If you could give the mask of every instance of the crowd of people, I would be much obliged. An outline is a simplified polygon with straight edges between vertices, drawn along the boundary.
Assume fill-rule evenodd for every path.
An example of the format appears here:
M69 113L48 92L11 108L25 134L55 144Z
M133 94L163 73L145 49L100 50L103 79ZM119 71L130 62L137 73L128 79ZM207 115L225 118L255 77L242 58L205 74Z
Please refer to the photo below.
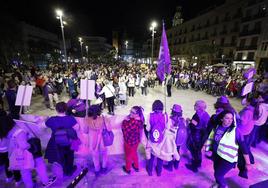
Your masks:
M1 103L2 107L0 115L0 151L1 165L5 166L6 179L7 183L15 179L16 184L20 184L21 178L27 188L33 188L32 170L36 169L39 178L44 187L50 186L57 180L61 181L64 176L70 176L78 169L74 161L76 153L84 153L80 150L88 150L93 160L95 176L108 174L108 163L109 158L103 132L111 129L112 125L108 118L115 114L114 109L115 104L125 106L128 98L135 97L135 93L140 90L141 94L146 96L149 89L154 87L158 84L166 84L168 97L171 97L172 86L186 88L190 87L202 90L212 90L212 84L218 79L226 84L216 86L220 96L215 103L215 114L208 114L206 110L206 102L202 100L197 100L194 106L195 114L190 118L184 117L181 105L175 103L170 112L164 112L164 103L158 99L153 102L151 111L146 117L141 106L133 106L121 125L124 143L125 163L121 168L125 173L131 174L132 169L139 173L140 167L138 152L138 145L143 145L146 163L146 170L149 176L153 175L154 163L156 159L156 175L161 176L163 168L169 171L178 168L180 161L180 148L185 144L191 155L191 160L185 167L196 173L202 164L202 152L205 152L207 157L213 161L215 183L212 187L226 187L225 175L237 165L240 177L247 178L248 165L255 163L254 156L250 148L255 147L262 140L267 141L268 137L267 116L268 112L267 77L257 84L254 95L249 96L244 103L244 108L239 113L234 109L224 91L228 91L232 81L238 82L239 80L231 74L217 72L207 73L184 70L173 70L171 76L167 77L165 83L161 83L157 78L154 67L150 69L135 65L117 65L103 66L90 65L85 66L73 65L67 70L61 65L53 65L43 72L34 68L23 70L16 69L7 81L1 72ZM35 87L35 95L42 94L47 105L52 110L56 109L57 115L48 118L45 123L47 128L51 129L51 135L43 157L37 137L29 131L18 126L13 119L20 119L19 106L15 106L17 86L29 84ZM85 101L79 98L79 81L84 78L96 80L95 95L97 100L93 101L87 110ZM60 102L60 96L66 92L71 98L68 102ZM45 160L52 166L52 176L48 177ZM6 113L3 97L7 98L8 108ZM239 88L236 93L232 91L228 94L235 96L240 92ZM108 116L102 113L107 104ZM81 138L87 134L89 139ZM24 113L30 109L23 109Z

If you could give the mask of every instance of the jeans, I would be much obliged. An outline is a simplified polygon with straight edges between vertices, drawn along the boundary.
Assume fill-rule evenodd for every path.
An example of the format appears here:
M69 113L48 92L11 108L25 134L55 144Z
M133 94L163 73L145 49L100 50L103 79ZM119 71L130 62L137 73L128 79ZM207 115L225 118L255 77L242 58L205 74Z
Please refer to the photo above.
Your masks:
M171 91L172 85L167 85L167 91L168 97L171 97Z
M57 104L58 100L58 96L57 93L50 94L49 92L48 96L49 100L49 104L50 108L54 108L54 100Z
M146 97L147 95L147 87L141 87L142 92L142 96L144 94Z
M134 167L137 168L139 168L139 164L138 157L137 149L139 144L137 144L133 146L131 146L126 143L124 143L125 157L126 162L126 166L125 167L127 171L130 171L131 169L132 163L134 163Z
M219 188L225 188L226 186L226 182L224 176L235 166L234 163L231 163L223 159L219 156L216 154L215 153L213 157L214 161L214 165L213 163L214 171L214 176L216 181L219 185Z
M113 113L114 111L114 97L108 97L110 98L106 98L107 102L108 108L109 113Z
M129 94L129 98L130 96L134 97L134 87L128 87Z
M74 161L74 151L70 149L70 146L66 146L62 147L58 147L58 149L59 151L61 164L63 168L63 171L64 175L71 175L73 173L74 165L73 167Z
M100 167L105 168L107 167L108 155L107 150L99 151L100 150L96 151L92 151L92 157L95 169L96 172L100 171ZM102 158L102 163L100 163L100 158Z
M202 140L203 140L204 135L202 130L194 130L192 131L190 136L191 140L189 144L189 149L191 153L192 157L192 166L197 168L197 167L201 166L202 159L202 155L201 151L203 144Z
M6 177L9 178L15 177L14 178L16 182L19 182L21 178L21 176L20 171L17 170L11 171L7 168L9 168L9 163L8 152L3 152L5 153L0 153L0 165L4 165Z
M153 165L155 157L152 153L151 155L151 157L147 162L147 169L148 173L152 173L153 169ZM157 157L157 162L156 171L158 176L160 176L162 171L163 161L162 159L158 158Z
M41 157L34 159L35 161L35 166L36 172L37 172L40 179L43 184L47 184L49 180L48 177L46 169L46 165L44 159ZM32 170L30 169L25 169L27 170L23 170L19 171L21 172L22 179L24 183L26 188L33 188L34 186L34 184L32 178Z

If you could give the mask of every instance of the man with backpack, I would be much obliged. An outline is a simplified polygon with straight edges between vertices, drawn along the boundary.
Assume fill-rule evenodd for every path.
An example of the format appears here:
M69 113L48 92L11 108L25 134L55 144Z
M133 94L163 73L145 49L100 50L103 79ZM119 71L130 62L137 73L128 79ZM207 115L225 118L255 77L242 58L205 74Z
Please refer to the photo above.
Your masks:
M64 175L71 176L76 169L76 167L74 164L74 151L71 147L72 140L78 140L77 134L74 128L77 124L77 122L74 117L65 115L67 110L67 106L65 102L60 102L56 104L57 116L50 117L46 122L46 126L52 130L52 134L47 146L45 154L45 158L48 159L48 162L53 164L54 172L58 179L62 179Z

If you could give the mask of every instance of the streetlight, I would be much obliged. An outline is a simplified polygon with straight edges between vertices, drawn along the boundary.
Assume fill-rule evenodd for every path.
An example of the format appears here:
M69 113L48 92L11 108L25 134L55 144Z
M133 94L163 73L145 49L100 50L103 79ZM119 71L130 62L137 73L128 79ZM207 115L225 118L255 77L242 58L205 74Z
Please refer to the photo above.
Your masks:
M125 43L126 51L126 59L127 57L127 53L128 45L128 41L126 39Z
M56 18L60 20L60 23L62 35L63 43L64 53L66 65L66 68L68 68L68 59L66 49L65 37L64 32L64 24L66 24L65 20L64 22L62 18L63 16L63 11L59 9L56 9L56 13L57 17Z
M89 61L88 50L88 46L86 44L85 49L86 47L87 58L88 63Z
M153 57L154 53L153 55L154 43L154 34L156 33L155 29L157 26L157 24L154 20L151 24L150 29L152 32L152 42L151 57L151 66L153 63Z
M83 48L82 50L83 41L82 37L79 37L78 39L80 43L81 51L81 63L83 60Z

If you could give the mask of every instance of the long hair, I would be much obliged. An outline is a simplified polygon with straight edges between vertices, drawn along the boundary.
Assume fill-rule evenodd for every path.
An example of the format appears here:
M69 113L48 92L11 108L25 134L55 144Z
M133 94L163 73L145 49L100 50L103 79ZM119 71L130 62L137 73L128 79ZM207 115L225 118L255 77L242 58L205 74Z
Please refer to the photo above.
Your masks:
M93 117L94 120L98 118L97 117L101 115L101 107L98 105L93 105L89 107L88 111L88 115L89 117Z
M156 112L157 111L161 111L162 112L164 108L164 106L161 100L155 100L152 105L152 111Z
M6 116L1 116L0 119L0 139L2 139L6 137L11 129L15 126L15 122L13 120L10 116L4 115Z
M133 106L132 109L134 109L136 111L140 118L143 124L144 124L145 120L143 112L145 110L140 106Z

